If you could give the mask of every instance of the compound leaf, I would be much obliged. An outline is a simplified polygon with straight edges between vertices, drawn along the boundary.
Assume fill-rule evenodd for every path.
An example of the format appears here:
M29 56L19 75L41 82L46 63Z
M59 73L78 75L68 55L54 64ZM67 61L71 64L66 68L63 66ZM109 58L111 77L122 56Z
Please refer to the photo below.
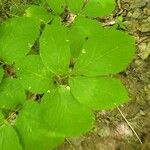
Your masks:
M26 17L15 17L17 18L12 18L5 22L0 26L0 58L4 60L6 62L11 64L14 62L18 62L29 52L35 41L39 35L39 33L40 25L38 21L32 18Z
M22 148L20 144L20 142L18 136L16 132L11 125L9 125L6 121L4 124L0 126L0 150L22 150Z
M103 16L110 15L115 8L116 4L115 5L115 0L89 0L83 11L83 13L85 16L94 17L98 17Z
M48 123L51 130L57 133L61 133L62 135L69 136L76 136L86 132L92 128L94 117L92 112L86 107L82 105L76 101L67 88L63 87L59 87L56 91L48 94L44 95L42 102L42 108L45 120Z
M41 93L45 92L51 88L52 86L52 72L51 74L43 64L41 59L39 55L28 55L21 61L22 67L21 65L18 69L18 77L22 84L26 90L31 90L33 92L37 93Z
M2 67L0 65L0 83L2 81L4 72Z
M62 26L59 18L58 18L54 20L51 25L47 25L44 30L42 35L40 39L40 54L43 62L45 66L49 68L50 71L56 74L62 74L67 73L69 64L70 62L70 54L69 43L67 38L67 34L65 28Z
M47 0L48 3L50 7L53 11L54 13L59 14L63 13L64 9L65 11L66 4L66 0Z
M68 35L70 42L70 48L72 57L77 58L79 55L82 49L85 42L92 36L92 37L96 36L100 29L100 23L99 25L98 21L93 20L78 16L75 20L72 26L71 27L70 29L69 27Z
M69 9L70 9L72 13L78 14L81 10L84 5L84 0L67 0L67 5Z
M35 18L40 21L42 22L46 22L47 23L52 19L52 15L50 13L49 14L47 10L40 6L36 5L31 5L25 12L25 16L27 17L31 17Z
M80 77L75 77L70 80L70 82L71 92L76 99L81 103L90 107L97 110L100 109L108 109L116 107L116 105L118 105L128 101L129 99L128 94L125 88L120 81L120 80L109 77L88 77L78 76Z
M56 136L55 133L51 132L48 130L46 125L42 118L40 106L41 105L33 101L29 101L24 104L23 108L19 114L18 118L17 118L15 126L19 134L25 150L49 150L62 143L64 138Z
M0 108L3 108L8 109L13 108L18 105L21 104L25 101L25 91L21 84L20 83L18 79L5 78L7 79L3 79L0 85Z
M80 75L95 76L99 75L103 75L114 74L123 71L131 61L134 55L135 49L135 39L127 34L116 30L117 29L105 29L101 27L101 29L99 33L94 37L92 37L84 44L82 52L78 58L77 62L74 69L75 74Z

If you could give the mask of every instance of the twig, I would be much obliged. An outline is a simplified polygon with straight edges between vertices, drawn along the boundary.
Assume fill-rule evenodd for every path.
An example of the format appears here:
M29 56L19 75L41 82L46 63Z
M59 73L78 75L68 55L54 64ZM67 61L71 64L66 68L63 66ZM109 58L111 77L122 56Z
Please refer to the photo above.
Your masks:
M131 125L130 123L126 118L118 106L117 107L117 108L121 115L128 125L137 138L141 145L143 145L142 141L141 140L138 135L134 129Z
M76 148L69 139L66 138L66 141L72 146L74 150L78 150Z

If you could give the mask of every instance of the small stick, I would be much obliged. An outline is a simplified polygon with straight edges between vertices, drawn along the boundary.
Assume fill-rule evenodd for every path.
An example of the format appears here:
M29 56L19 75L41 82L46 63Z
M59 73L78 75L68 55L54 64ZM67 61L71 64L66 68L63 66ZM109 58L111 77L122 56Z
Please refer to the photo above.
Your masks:
M121 115L124 119L130 128L137 138L141 145L143 145L142 141L141 140L138 135L134 129L131 125L130 123L126 118L118 106L117 107L117 108Z
M74 150L77 150L75 146L72 144L70 140L66 138L66 141L72 146Z

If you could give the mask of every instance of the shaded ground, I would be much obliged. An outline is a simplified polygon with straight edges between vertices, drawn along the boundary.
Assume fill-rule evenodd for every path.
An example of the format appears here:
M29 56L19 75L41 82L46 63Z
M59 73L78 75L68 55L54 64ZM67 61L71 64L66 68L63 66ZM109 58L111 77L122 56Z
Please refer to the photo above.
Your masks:
M93 131L86 135L81 137L72 139L68 139L61 147L57 148L57 150L150 150L150 0L120 0L120 8L119 12L124 16L125 22L124 22L127 28L127 31L135 36L137 41L137 50L136 55L133 62L128 69L124 72L119 75L125 85L129 90L131 101L127 104L118 108L124 115L134 129L143 144L141 144L117 108L111 111L102 111L96 113L96 122ZM0 0L0 22L1 22L8 17L17 15L22 13L24 9L32 0L27 1L19 0Z

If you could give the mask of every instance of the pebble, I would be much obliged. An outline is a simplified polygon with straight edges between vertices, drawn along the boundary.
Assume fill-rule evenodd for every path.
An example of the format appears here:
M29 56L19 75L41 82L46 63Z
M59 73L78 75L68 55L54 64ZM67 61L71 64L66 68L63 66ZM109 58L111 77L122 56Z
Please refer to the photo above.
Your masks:
M104 127L98 131L98 135L102 137L106 137L110 136L110 128L106 126L107 127Z
M127 124L125 123L120 123L117 127L116 129L119 135L126 137L132 137L133 135L133 134L131 130Z

